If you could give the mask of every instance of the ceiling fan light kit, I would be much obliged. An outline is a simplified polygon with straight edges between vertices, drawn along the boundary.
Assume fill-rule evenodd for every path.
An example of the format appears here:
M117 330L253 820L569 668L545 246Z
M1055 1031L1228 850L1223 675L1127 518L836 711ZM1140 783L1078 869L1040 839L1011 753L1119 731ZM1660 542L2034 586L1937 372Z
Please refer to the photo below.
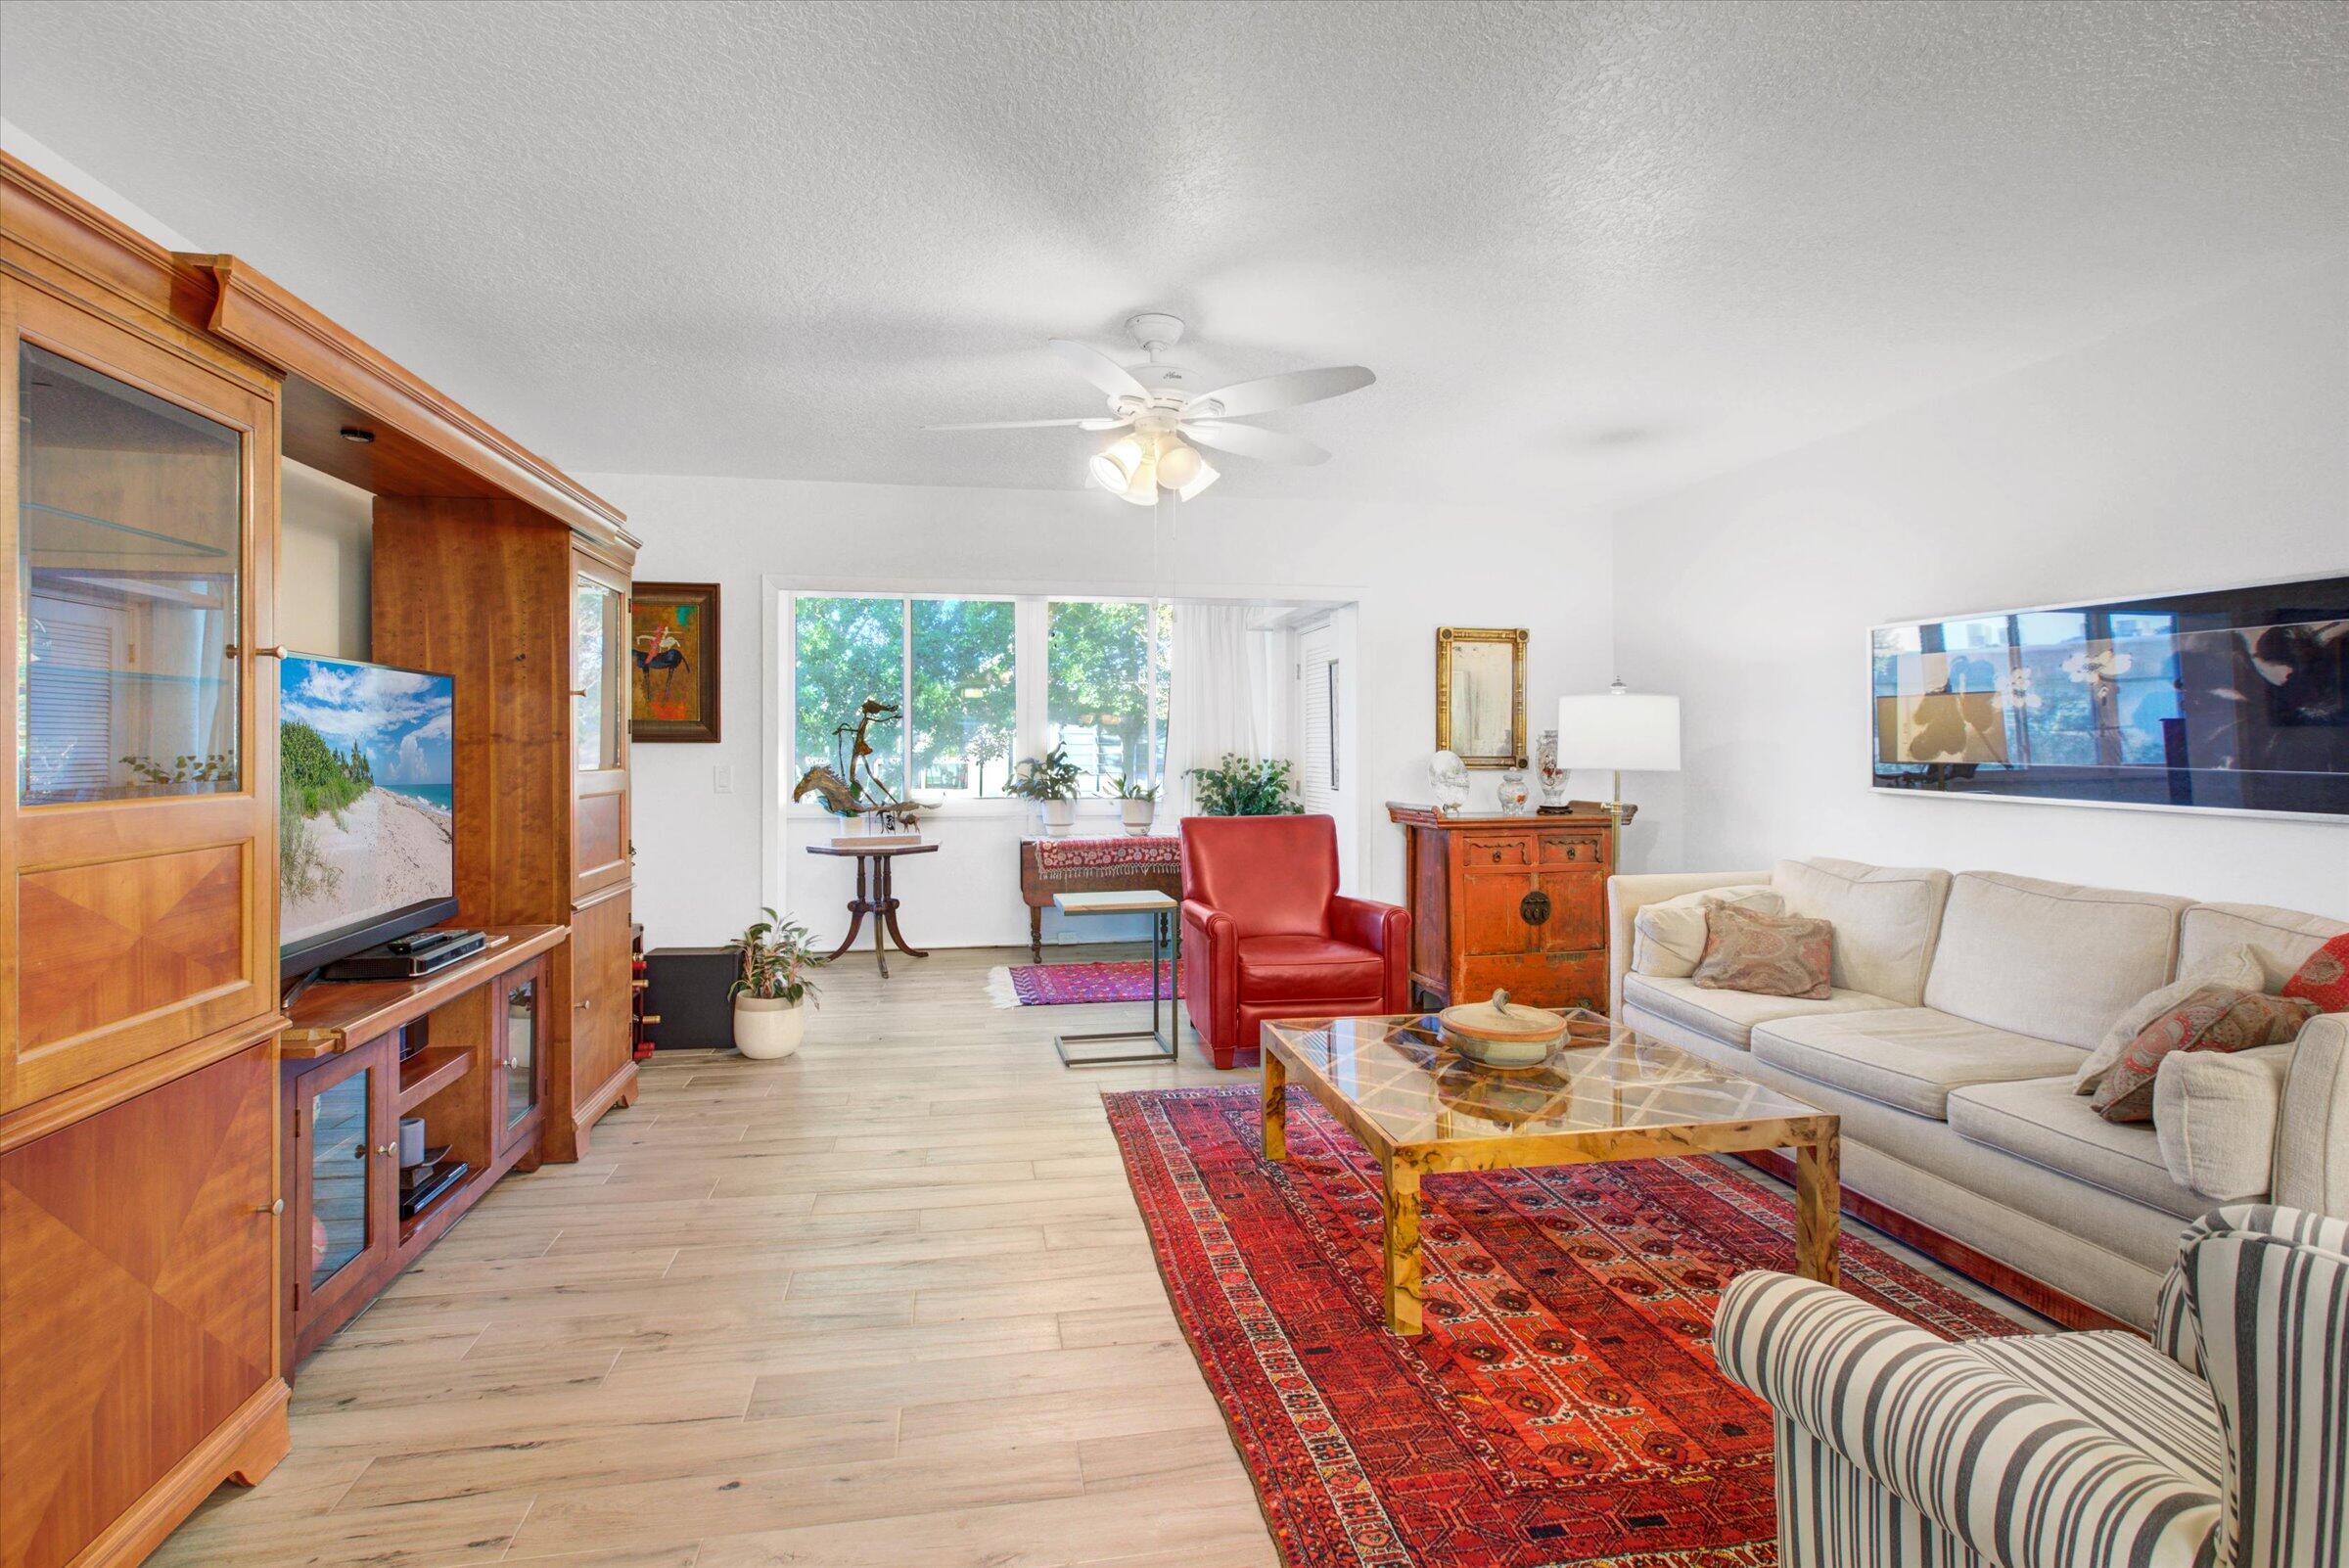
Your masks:
M929 426L935 431L1056 428L1127 432L1087 461L1087 480L1136 505L1155 505L1162 487L1188 501L1221 477L1195 447L1202 444L1258 460L1312 466L1328 461L1328 451L1295 437L1232 421L1343 394L1373 384L1375 376L1362 366L1321 367L1232 384L1200 395L1192 395L1193 372L1161 362L1160 355L1183 340L1185 323L1169 313L1150 311L1129 316L1126 326L1148 359L1128 369L1084 344L1067 339L1051 339L1048 346L1107 398L1109 416Z

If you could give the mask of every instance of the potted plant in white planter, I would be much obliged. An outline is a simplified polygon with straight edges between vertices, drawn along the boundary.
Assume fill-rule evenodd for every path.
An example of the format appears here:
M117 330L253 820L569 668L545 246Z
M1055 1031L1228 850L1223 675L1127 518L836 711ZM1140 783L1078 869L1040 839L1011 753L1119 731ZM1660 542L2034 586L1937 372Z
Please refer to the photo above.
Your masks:
M1128 836L1141 837L1148 833L1154 821L1158 790L1155 786L1122 776L1118 779L1116 792L1121 802L1121 811L1124 828Z
M800 922L782 920L773 909L764 909L765 920L750 925L737 943L741 966L729 992L733 999L735 1044L744 1057L759 1060L780 1059L795 1054L805 1035L805 1007L815 1000L816 989L811 972L827 961L815 948L810 931Z
M1038 758L1024 759L1015 765L1005 788L1009 795L1036 802L1041 808L1044 830L1049 837L1065 837L1072 831L1076 818L1076 798L1082 771L1067 759L1065 744L1053 748Z

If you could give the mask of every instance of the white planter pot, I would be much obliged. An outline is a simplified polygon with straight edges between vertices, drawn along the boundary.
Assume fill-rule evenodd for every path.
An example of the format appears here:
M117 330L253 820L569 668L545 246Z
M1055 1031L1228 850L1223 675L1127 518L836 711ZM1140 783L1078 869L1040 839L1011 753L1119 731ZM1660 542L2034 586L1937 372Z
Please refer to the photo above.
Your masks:
M1150 800L1123 799L1121 807L1122 819L1127 835L1138 837L1147 835L1154 821L1156 803Z
M1073 800L1039 802L1044 830L1049 837L1067 837L1072 831L1076 822L1077 803Z
M744 995L735 997L733 1031L737 1050L746 1058L772 1061L794 1055L802 1043L806 1025L806 1002Z

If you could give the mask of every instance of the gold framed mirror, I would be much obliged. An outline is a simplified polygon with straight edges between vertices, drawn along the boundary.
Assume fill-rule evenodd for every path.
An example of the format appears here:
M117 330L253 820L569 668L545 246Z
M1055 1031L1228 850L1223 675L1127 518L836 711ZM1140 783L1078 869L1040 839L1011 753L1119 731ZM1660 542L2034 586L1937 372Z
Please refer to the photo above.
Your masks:
M1439 627L1437 634L1437 749L1453 751L1467 767L1491 769L1528 765L1525 680L1526 628Z

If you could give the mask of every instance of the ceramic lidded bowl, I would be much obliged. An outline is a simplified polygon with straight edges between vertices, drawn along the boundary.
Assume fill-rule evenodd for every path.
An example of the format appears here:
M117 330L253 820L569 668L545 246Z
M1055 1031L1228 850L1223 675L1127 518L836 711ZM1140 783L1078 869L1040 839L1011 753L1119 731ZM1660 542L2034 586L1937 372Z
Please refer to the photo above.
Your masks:
M1443 1041L1468 1059L1486 1066L1505 1068L1536 1066L1547 1060L1557 1049L1567 1034L1568 1021L1556 1012L1511 1003L1506 991L1497 991L1490 1001L1457 1005L1446 1009L1439 1015Z

